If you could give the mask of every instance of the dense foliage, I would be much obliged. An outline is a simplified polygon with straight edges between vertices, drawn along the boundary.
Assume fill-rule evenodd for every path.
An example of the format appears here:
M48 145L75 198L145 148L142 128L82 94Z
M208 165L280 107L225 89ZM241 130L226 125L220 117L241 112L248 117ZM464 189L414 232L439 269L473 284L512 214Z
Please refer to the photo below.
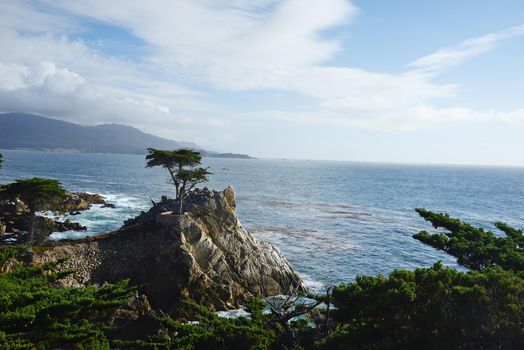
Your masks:
M47 210L54 210L59 209L58 206L65 197L67 193L57 180L34 177L30 179L21 179L9 184L3 186L4 191L4 195L20 198L29 208L32 212Z
M458 258L458 263L472 269L476 270L499 266L505 270L524 271L524 236L522 230L514 229L503 223L499 222L495 225L507 235L503 237L497 237L493 232L474 227L457 219L451 218L446 214L437 214L424 209L417 209L417 211L424 219L428 221L436 228L445 228L447 231L443 233L430 234L424 231L414 235L414 238L435 248L440 249Z
M55 283L70 272L55 273L54 269L60 262L37 266L28 266L14 262L12 256L25 253L25 246L0 249L0 349L73 349L183 349L187 350L222 349L326 349L524 349L524 271L521 264L523 240L521 231L500 223L495 224L506 236L498 236L445 215L419 209L419 214L435 226L449 231L430 234L424 231L414 236L423 242L454 255L470 271L458 271L438 263L429 268L421 268L414 271L396 270L388 276L360 276L352 283L339 285L330 293L316 297L334 307L301 311L301 307L276 309L272 304L270 313L263 313L264 303L255 299L247 305L251 318L225 319L190 301L186 302L179 319L175 320L159 311L152 310L129 324L119 325L112 322L112 315L126 305L134 291L125 281L115 285L109 284L99 287L73 288L60 287ZM288 322L296 314L307 318Z
M491 269L484 272L473 271L459 272L451 268L445 268L439 263L430 268L411 271L396 270L387 277L379 276L375 277L365 276L358 277L355 283L338 286L333 293L333 302L337 308L332 315L340 328L323 341L322 348L329 349L487 349L503 348L508 349L524 349L524 276L522 272L518 274L500 269Z
M25 266L21 263L15 263L11 258L15 255L25 252L26 246L18 246L14 248L3 248L0 252L0 264L2 268L0 275L0 349L46 349L69 348L84 349L100 349L109 348L109 343L104 333L110 328L107 322L102 321L110 311L124 304L132 291L125 281L115 285L106 285L102 287L70 288L54 287L56 281L66 276L69 272L55 273L52 269L61 262L36 266Z
M355 282L335 288L333 294L333 302L337 309L331 314L337 325L336 329L325 339L318 343L319 348L330 349L524 349L524 256L522 231L497 222L496 226L505 233L506 237L497 237L491 232L480 229L444 214L439 214L423 209L417 209L418 213L436 228L443 228L448 231L433 234L423 231L413 236L418 240L456 256L459 263L471 269L467 272L460 272L451 268L444 268L439 262L432 267L412 271L396 270L387 277L359 276Z
M159 349L204 350L212 349L221 350L237 349L242 350L282 349L286 344L281 344L276 331L267 326L267 316L262 313L263 303L253 299L248 308L253 315L250 319L246 318L230 319L222 318L203 307L191 302L186 302L186 309L191 322L180 322L168 317L159 317L155 319L161 325L164 331L159 335L137 340L118 340L112 342L115 347L126 349L148 349L152 347Z
M196 304L187 302L186 317L196 322L185 322L177 321L165 315L158 315L152 312L148 315L147 326L137 321L137 326L129 326L119 329L111 322L118 308L124 307L135 290L124 281L117 284L106 284L101 287L70 288L57 286L56 282L72 272L55 273L54 268L62 262L35 266L27 266L14 259L15 255L20 260L26 252L26 246L0 248L0 344L0 349L12 350L17 349L150 349L258 349L283 348L278 344L277 332L265 326L268 316L262 314L261 310L264 305L259 301L254 300L249 305L253 318L224 319Z

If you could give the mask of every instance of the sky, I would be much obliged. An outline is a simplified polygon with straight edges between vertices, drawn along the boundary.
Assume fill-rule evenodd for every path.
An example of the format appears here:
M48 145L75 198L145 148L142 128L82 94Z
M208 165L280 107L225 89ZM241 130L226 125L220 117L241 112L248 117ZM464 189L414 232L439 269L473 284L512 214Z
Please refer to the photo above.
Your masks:
M264 158L317 159L380 162L508 165L524 166L524 2L520 0L359 1L337 0L111 0L0 0L0 112L30 112L86 125L113 123L130 125L162 137L194 142L209 150L242 153Z

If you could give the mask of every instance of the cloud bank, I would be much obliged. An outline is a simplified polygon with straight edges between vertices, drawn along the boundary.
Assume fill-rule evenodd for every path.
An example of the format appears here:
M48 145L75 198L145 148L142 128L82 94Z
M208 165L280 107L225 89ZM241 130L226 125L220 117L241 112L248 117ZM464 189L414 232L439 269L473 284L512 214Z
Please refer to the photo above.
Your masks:
M5 111L19 110L39 113L88 124L107 122L127 123L167 137L188 139L206 145L215 142L202 137L204 128L220 129L225 138L231 138L231 125L247 118L312 124L409 131L457 121L475 121L524 122L524 110L486 111L455 105L452 100L461 92L457 84L435 82L438 75L496 47L499 42L524 35L524 24L466 40L455 46L438 50L408 64L403 72L395 74L370 71L353 67L335 66L329 62L342 50L349 50L334 30L342 26L348 27L359 14L359 9L347 0L213 0L104 1L98 0L53 0L0 2L0 99L0 108ZM258 92L297 93L311 100L309 111L268 109L244 113L235 106L220 102L220 93ZM142 44L144 54L134 57L117 57L87 39L89 29L100 24L120 28Z

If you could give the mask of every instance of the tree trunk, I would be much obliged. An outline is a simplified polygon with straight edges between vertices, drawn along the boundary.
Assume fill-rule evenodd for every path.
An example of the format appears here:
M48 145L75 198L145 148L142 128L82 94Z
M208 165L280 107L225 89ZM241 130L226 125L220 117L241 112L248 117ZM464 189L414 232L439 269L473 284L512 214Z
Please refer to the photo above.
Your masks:
M183 209L183 200L184 194L185 194L183 190L181 189L180 195L178 199L179 209L179 213L181 216Z
M182 200L183 193L182 195L182 193L184 189L184 187L183 183L176 180L176 176L175 175L174 180L176 188L176 198ZM178 165L178 169L177 174L181 174L180 173L182 170L182 166L180 165Z
M173 182L174 183L176 188L175 199L176 199L179 197L180 193L180 184L177 180L175 172L170 168L167 168L169 172Z

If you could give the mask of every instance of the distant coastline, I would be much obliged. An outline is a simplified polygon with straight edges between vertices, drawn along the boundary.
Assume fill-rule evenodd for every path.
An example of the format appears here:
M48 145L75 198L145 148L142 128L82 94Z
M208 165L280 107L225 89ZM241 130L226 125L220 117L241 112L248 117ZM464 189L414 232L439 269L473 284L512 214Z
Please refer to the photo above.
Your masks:
M0 149L53 152L90 153L121 154L129 154L146 155L148 147L163 149L172 149L189 148L199 151L204 157L223 158L253 159L250 155L227 152L218 152L205 150L200 146L190 142L170 140L146 133L131 126L115 124L105 124L94 126L86 126L32 114L20 113L6 113L0 115Z
M79 149L69 148L12 148L0 146L0 150L16 151L41 152L48 152L50 153L55 152L70 153L93 154L120 154L139 155L143 155L147 152L138 152L134 153L124 152L106 152L97 150L93 151ZM245 154L227 153L222 153L200 150L200 152L204 158L216 158L239 159L257 159L257 158Z

